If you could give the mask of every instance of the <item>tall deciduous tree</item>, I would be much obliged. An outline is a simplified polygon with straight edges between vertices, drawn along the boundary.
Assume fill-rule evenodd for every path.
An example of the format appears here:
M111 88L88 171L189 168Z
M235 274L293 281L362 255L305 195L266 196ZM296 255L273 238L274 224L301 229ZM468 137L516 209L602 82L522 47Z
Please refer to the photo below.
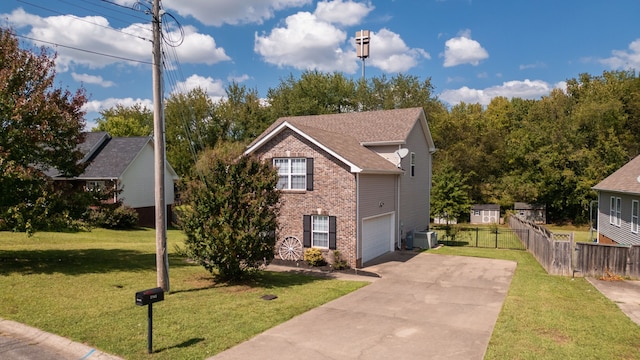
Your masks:
M241 145L233 151L222 149L204 152L197 165L197 177L188 184L185 204L182 208L180 220L187 237L185 242L187 254L210 272L225 280L236 280L273 258L276 238L277 216L279 193L276 187L278 177L276 171L268 164L247 156L238 157Z
M470 186L465 183L469 180L459 171L456 171L450 163L446 163L440 167L440 170L433 175L433 186L431 192L431 215L446 219L448 224L453 219L459 220L466 216L470 210L471 200L469 196Z
M153 114L151 110L138 104L129 107L118 104L115 107L101 111L100 116L97 120L97 125L92 131L105 131L115 137L148 136L153 134Z
M57 203L56 194L44 173L45 169L54 168L64 174L70 176L79 174L82 170L78 163L82 156L76 146L81 142L84 123L82 107L86 101L85 90L80 89L73 93L68 90L54 87L55 71L55 56L49 54L46 49L30 50L20 48L18 40L9 29L0 29L0 190L0 229L5 228L20 230L44 226L48 218L55 215L51 213L51 204Z

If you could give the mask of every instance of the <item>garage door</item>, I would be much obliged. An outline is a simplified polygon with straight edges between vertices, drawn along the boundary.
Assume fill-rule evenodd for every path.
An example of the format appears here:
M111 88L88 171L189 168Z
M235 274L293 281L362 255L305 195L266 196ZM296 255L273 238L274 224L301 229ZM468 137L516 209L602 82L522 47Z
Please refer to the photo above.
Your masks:
M362 259L363 263L373 259L381 255L393 250L394 246L393 226L394 220L394 213L389 214L363 220L362 233Z

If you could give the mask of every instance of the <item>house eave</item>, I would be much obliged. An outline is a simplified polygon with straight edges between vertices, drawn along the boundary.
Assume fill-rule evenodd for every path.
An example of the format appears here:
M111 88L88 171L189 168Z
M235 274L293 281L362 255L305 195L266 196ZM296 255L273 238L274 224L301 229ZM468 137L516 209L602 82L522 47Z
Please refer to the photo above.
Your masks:
M640 196L640 192L628 190L610 189L593 187L592 189L599 192L607 192L621 194L637 196Z
M391 140L387 141L379 141L363 142L359 143L363 146L379 146L400 145L405 145L407 141L403 140Z
M349 167L351 173L358 173L364 171L360 167L349 161L334 151L301 130L286 121L285 121L260 140L245 150L244 155L250 155L286 128L288 128L320 148L336 158Z

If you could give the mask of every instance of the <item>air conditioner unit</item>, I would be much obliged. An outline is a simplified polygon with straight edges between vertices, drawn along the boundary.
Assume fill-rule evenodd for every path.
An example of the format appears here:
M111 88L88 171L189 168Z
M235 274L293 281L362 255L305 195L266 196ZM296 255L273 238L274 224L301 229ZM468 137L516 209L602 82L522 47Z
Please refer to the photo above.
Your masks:
M434 232L419 232L415 231L414 234L413 245L422 249L430 249L435 247L438 245L437 238L437 234Z

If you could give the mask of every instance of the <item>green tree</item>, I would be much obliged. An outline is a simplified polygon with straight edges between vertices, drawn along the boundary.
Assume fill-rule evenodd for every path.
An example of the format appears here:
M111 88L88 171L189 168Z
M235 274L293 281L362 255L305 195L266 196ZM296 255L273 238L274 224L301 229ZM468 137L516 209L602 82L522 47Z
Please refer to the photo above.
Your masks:
M28 230L46 227L55 220L68 215L55 206L64 202L63 194L53 186L45 174L46 170L54 168L65 176L75 176L83 171L78 164L83 155L76 148L81 141L84 124L82 107L86 101L85 92L82 88L73 93L68 90L54 87L55 71L55 56L50 56L46 49L32 50L21 49L17 39L9 29L0 29L0 105L0 190L0 229Z
M115 107L101 111L100 116L97 120L97 126L91 131L106 131L111 135L117 137L148 136L153 134L153 112L149 109L138 104L128 107L118 104Z
M470 187L467 183L468 179L460 171L456 171L450 163L445 163L432 177L433 184L431 192L431 215L446 219L448 225L450 219L455 219L459 220L468 214L471 204L471 200L469 196Z
M218 276L222 280L238 280L273 258L275 248L279 193L276 189L277 173L269 164L260 162L254 158L246 156L237 157L241 147L235 146L236 152L219 148L214 151L204 152L196 167L199 176L187 184L186 201L180 213L181 226L187 235L185 242L186 253L211 273Z
M244 86L236 83L232 83L225 89L227 97L214 104L213 112L213 116L221 131L220 140L227 141L248 141L252 140L264 131L273 121L268 116L267 108L262 105L256 89L249 90Z

